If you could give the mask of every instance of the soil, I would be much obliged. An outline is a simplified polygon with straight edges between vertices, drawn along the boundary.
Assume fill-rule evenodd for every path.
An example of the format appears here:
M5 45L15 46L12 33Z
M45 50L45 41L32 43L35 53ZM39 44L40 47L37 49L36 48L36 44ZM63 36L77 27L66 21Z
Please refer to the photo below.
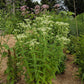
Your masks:
M66 68L64 74L61 74L56 76L56 80L52 79L54 80L52 80L53 84L81 84L81 83L80 79L76 76L78 69L78 67L73 63L74 59L74 56L72 55L67 55L67 59L65 63L66 64ZM4 83L5 84L6 84L6 75L4 75L4 71L6 70L7 66L7 57L4 57L2 60L1 62L1 57L1 56L0 54L0 59L1 63L0 66L1 70L0 68L0 84ZM0 37L0 40L1 44L6 43L8 44L10 48L14 46L16 41L17 40L15 40L13 35L7 35L4 37ZM19 84L26 84L22 81L18 82L20 83L16 83Z
M6 75L4 75L4 71L6 70L7 66L7 57L4 57L2 60L1 55L0 53L0 63L1 61L0 66L0 84L2 84L2 82L6 82ZM14 46L16 41L17 40L15 40L13 35L8 35L4 36L0 36L0 43L3 44L7 43L8 44L10 48ZM1 52L4 52L1 50L0 48ZM5 49L5 51L6 51L6 50Z
M74 62L74 56L72 55L67 55L67 59L65 63L66 64L66 68L64 74L61 74L56 76L56 80L52 79L54 80L52 80L53 84L81 84L81 81L78 76L75 76L79 73L77 73L78 69L77 65L76 65L72 62Z

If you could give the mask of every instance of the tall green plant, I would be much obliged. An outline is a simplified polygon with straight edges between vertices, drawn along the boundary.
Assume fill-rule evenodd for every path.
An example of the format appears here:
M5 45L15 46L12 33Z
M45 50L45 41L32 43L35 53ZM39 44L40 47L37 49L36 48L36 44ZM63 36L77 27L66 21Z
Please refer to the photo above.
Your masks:
M25 22L19 23L19 26L23 28L24 30L25 31L21 34L18 34L16 30L14 33L14 37L15 36L17 41L15 46L12 50L11 52L10 48L6 46L8 45L2 45L6 48L7 47L8 51L8 67L7 71L8 77L8 83L12 84L16 84L17 81L18 83L18 78L24 75L26 83L33 84L52 84L52 78L55 78L55 74L63 72L65 68L64 65L64 55L63 51L64 47L69 41L68 37L67 39L67 35L69 32L69 24L61 22L56 22L53 20L53 16L47 16L46 14L39 17L35 17L37 18L35 19L31 22L31 20L27 19L25 19ZM12 52L13 54L9 53ZM62 68L59 67L63 66L62 67ZM12 61L12 65L11 63Z
M68 28L69 25L65 23L60 22L56 22L56 24L53 20L52 22L52 18L53 17L44 15L41 17L37 17L36 19L32 25L31 27L30 22L28 19L25 19L25 20L27 24L24 23L20 24L20 25L26 29L27 29L25 33L17 36L18 41L16 47L15 46L17 53L15 53L19 56L23 56L23 59L22 59L24 66L26 69L25 75L26 79L26 82L37 84L49 84L47 83L51 84L52 83L51 80L54 76L55 78L55 73L59 73L62 72L59 67L61 66L61 63L63 63L64 57L63 50L64 46L68 40L67 38ZM62 43L59 42L63 41L62 42ZM63 26L64 24L64 28ZM29 77L29 81L28 79Z

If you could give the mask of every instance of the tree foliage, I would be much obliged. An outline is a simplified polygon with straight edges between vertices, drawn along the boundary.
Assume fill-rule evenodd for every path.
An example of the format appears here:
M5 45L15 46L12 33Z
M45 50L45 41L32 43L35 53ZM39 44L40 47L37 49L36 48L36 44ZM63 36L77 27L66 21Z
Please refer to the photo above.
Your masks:
M84 0L75 0L76 10L77 14L83 13L84 11ZM74 12L74 0L64 0L66 7L67 5L70 11Z
M5 6L5 0L0 0L0 8L4 8Z
M26 2L25 2L27 6L33 8L34 5L32 1L34 0L26 0Z
M5 7L9 5L9 1L11 6L13 2L17 5L16 6L28 5L26 6L30 7L34 7L34 5L33 0L9 0L11 1L7 0L0 0L0 9L3 8L7 8ZM34 3L37 4L37 3L38 2Z

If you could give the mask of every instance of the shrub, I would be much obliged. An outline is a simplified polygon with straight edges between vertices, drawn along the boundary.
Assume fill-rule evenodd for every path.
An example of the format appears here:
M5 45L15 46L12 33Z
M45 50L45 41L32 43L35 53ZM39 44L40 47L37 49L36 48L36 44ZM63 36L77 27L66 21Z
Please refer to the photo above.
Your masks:
M39 17L36 17L36 19L34 19L32 25L31 24L31 20L27 19L25 19L25 22L19 23L21 27L23 27L25 32L22 34L17 34L17 32L15 32L15 34L17 41L15 46L12 50L14 53L14 55L10 55L12 54L8 53L8 68L7 70L9 83L12 83L13 81L13 84L17 82L19 77L21 77L23 74L25 77L25 81L30 84L52 84L52 78L55 78L55 74L63 72L65 68L64 63L64 59L65 57L63 51L64 47L69 41L68 37L67 39L67 35L69 32L69 24L61 22L54 22L52 18L54 18L51 16L43 15ZM11 65L11 59L13 63Z
M72 54L76 54L76 53L78 46L78 38L72 35L70 35L69 39L70 37L70 42L67 46L67 48L70 52Z
M77 51L76 56L77 54L76 61L78 63L79 69L79 75L81 78L83 82L84 80L84 66L83 68L84 64L84 35L82 35L79 39L78 46L79 46L78 50L79 48L79 51Z
M7 15L5 14L0 14L0 19L1 25L0 26L0 30L4 32L4 34L14 34L14 31L17 30L17 33L23 33L23 29L18 27L17 23L18 24L20 22L22 22L22 18L20 18L16 15L15 17L15 15L11 15L7 13Z

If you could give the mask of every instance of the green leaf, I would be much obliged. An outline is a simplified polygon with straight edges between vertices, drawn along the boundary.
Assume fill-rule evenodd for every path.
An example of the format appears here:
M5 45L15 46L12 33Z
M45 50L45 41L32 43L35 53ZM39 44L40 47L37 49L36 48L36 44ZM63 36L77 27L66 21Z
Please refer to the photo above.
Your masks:
M11 78L9 74L7 77L7 80L11 80L9 79Z
M10 47L6 44L3 44L3 47L8 50L9 48Z
M4 51L2 54L2 57L6 57L7 56L7 52Z
M12 80L10 84L14 84L14 80Z

